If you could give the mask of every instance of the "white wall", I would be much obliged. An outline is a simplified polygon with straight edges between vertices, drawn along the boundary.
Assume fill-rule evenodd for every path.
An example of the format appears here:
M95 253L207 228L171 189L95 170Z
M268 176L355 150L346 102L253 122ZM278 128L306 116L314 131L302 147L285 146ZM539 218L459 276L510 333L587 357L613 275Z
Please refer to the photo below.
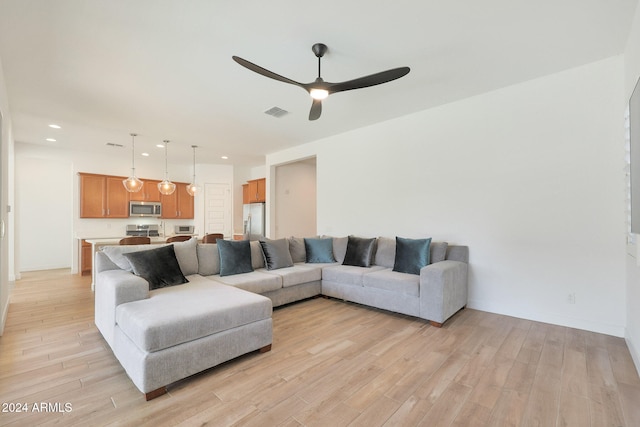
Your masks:
M275 171L273 186L275 187L273 202L275 210L274 221L275 229L274 238L279 238L293 236L312 236L317 234L316 225L317 219L316 214L317 210L316 193L316 167L314 159L301 161L278 166Z
M69 252L72 247L73 205L73 166L70 160L60 159L45 159L21 156L19 149L16 153L18 167L16 171L16 204L17 232L20 237L17 260L19 272L71 267L71 257Z
M268 167L312 155L317 155L318 191L318 233L337 235L431 237L470 247L470 281L469 306L477 309L622 336L625 328L625 251L623 149L624 131L623 60L617 57L329 138L267 156ZM567 295L575 293L575 304L568 304Z
M13 257L12 252L12 246L14 230L14 213L10 212L9 206L13 207L13 197L14 193L12 189L13 175L13 140L11 130L11 120L8 103L8 99L1 62L0 60L0 115L2 119L0 134L0 220L4 225L5 232L4 236L0 235L0 335L2 334L8 311L10 293L12 288L15 274L12 264Z
M626 312L627 316L626 320L627 324L625 338L638 371L640 372L640 310L638 310L638 305L640 301L640 262L634 256L628 255L626 257L627 272L626 283ZM629 98L640 75L640 6L636 10L631 33L625 51L625 99ZM640 236L636 236L636 243L640 238Z

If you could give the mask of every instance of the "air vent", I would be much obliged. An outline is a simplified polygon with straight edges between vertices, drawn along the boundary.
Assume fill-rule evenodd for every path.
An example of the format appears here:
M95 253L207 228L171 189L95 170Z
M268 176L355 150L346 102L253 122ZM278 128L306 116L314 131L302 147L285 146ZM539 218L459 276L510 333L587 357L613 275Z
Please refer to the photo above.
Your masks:
M289 113L289 112L278 107L273 107L263 112L266 114L278 118L282 117Z
M107 146L123 148L124 146L124 145L113 143L106 143Z

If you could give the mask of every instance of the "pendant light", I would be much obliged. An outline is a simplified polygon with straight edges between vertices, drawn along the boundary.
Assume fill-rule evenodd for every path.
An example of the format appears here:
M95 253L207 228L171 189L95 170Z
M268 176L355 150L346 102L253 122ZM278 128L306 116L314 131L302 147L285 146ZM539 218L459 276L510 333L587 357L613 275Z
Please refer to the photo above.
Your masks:
M165 152L165 179L157 185L160 193L164 195L169 195L173 194L176 188L176 184L168 180L168 162L167 149L169 140L164 140Z
M132 161L131 176L123 181L122 182L125 188L129 192L137 192L141 190L144 184L144 182L137 178L135 174L135 137L137 134L131 132L132 140Z
M195 196L199 189L199 188L196 184L196 176L195 172L196 162L196 154L195 154L197 146L196 145L192 145L193 151L193 178L191 183L187 185L186 190L191 196Z

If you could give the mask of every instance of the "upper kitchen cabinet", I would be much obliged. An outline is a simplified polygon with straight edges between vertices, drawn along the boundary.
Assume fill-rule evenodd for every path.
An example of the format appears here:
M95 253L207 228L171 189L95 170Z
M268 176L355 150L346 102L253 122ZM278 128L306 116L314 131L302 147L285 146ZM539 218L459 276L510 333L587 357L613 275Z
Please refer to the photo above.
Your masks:
M129 215L128 208L129 194L124 187L122 183L123 177L110 176L80 173L80 218L127 218Z
M132 201L138 201L161 202L161 195L156 185L161 181L141 179L143 180L144 184L141 190L133 193L129 193L130 199Z
M161 195L162 209L162 214L161 218L166 219L194 219L194 197L192 196L186 191L187 183L180 183L176 182L176 189L172 195Z
M246 193L248 200L244 203L257 203L266 201L266 178L261 178L263 179L249 180L245 191L243 187L243 197Z

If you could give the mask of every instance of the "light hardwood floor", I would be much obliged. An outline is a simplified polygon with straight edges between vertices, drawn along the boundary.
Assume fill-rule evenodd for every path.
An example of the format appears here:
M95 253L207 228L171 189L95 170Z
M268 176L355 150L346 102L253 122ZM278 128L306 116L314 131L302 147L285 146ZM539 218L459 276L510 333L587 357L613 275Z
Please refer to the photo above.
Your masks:
M16 410L15 404L27 404L27 412L0 412L0 425L31 426L43 424L95 426L108 425L155 426L165 425L256 426L524 426L640 426L640 380L623 339L467 309L459 313L439 330L421 320L331 299L317 298L274 310L274 339L272 352L250 354L169 386L169 393L147 403L127 377L93 323L93 298L88 278L72 275L66 270L25 273L13 293L4 335L0 339L0 400L4 410ZM48 405L49 412L33 411L42 402Z

